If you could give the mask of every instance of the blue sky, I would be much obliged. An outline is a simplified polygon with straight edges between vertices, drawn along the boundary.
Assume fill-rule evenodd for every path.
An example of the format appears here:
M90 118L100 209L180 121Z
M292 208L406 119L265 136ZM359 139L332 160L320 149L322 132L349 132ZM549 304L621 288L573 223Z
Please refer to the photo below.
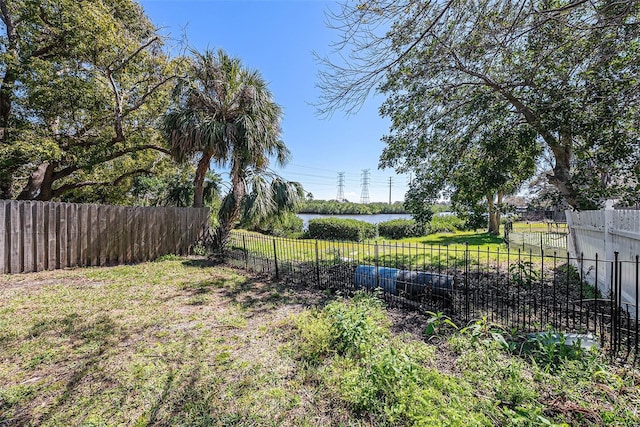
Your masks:
M180 1L176 0L140 0L141 5L154 24L177 39L185 32L191 47L198 50L223 48L230 54L241 58L246 66L259 70L269 83L275 99L284 109L283 138L292 153L292 159L286 167L278 172L288 179L301 182L306 191L313 193L315 199L335 199L337 194L337 172L345 172L345 197L351 201L360 202L362 170L369 169L371 182L369 188L370 201L386 202L389 198L389 178L392 178L392 201L402 200L406 191L406 177L397 175L393 170L377 170L378 160L384 146L380 139L388 130L388 121L379 117L377 110L382 98L369 99L357 115L348 116L339 110L330 118L319 118L313 105L317 100L320 91L315 87L319 66L313 56L314 51L322 55L330 52L330 44L339 36L326 26L324 12L336 3L331 1L295 0L229 1L207 0Z

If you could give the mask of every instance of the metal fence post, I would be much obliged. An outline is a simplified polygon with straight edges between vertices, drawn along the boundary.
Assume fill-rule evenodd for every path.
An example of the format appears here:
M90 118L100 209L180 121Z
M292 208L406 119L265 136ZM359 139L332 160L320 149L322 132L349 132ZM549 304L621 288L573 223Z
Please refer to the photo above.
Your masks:
M243 248L245 259L245 270L248 270L248 251L247 251L245 235L243 233L242 237L243 243Z
M635 350L634 361L638 358L639 345L639 336L640 332L639 325L639 300L640 270L640 256L636 254L635 265Z
M616 346L617 348L617 310L616 306L618 298L617 295L618 269L618 254L617 250L614 254L612 273L613 274L611 286L611 296L610 300L611 306L611 333L610 338L611 356L612 360L614 358L617 352Z
M379 286L379 260L378 256L379 256L378 244L379 243L375 242L374 249L374 258L375 268L376 284L376 288L380 287Z
M278 260L277 256L276 239L273 239L274 258L276 280L279 280Z
M470 301L468 281L469 271L469 257L468 242L465 242L465 281L464 279L465 285L465 317L467 321L469 321L470 315Z
M318 241L316 238L315 243L315 247L316 275L317 285L320 286L320 275L319 256Z

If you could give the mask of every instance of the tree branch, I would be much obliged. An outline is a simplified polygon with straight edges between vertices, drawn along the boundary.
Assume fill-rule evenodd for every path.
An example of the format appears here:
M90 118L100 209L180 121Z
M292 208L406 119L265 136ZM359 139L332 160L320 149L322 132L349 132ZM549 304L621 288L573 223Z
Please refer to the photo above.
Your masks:
M126 58L117 66L113 68L108 68L113 74L120 70L141 52L155 42L157 42L160 40L159 36L155 36L146 42L140 46L139 46L137 50L132 53L131 55Z
M162 86L166 84L173 79L178 78L177 74L166 78L162 80L156 84L151 88L141 97L139 101L132 106L124 110L122 114L125 116L134 111L140 108L144 103L148 96L152 94Z
M54 173L53 178L54 181L70 175L78 170L82 170L85 168L89 168L96 164L102 164L106 162L117 158L127 154L148 149L159 151L170 156L170 151L162 147L151 144L143 145L132 147L112 153L96 162L89 165L82 166L78 165L71 165L61 170Z
M341 67L327 59L321 60L334 71L334 75L324 71L320 73L321 84L319 85L323 92L328 93L318 107L320 115L328 115L337 108L353 104L346 112L350 113L355 112L357 106L363 101L379 77L388 70L401 62L433 29L453 4L455 0L449 0L446 4L425 30L420 33L416 39L393 60L371 70L362 72L352 68ZM338 76L345 77L345 74L360 75L343 85L336 85L335 81ZM411 26L431 3L426 2L419 12L410 21L406 26ZM372 49L372 44L362 45L358 50ZM353 92L365 92L359 96Z
M129 177L142 174L151 174L151 171L146 169L138 169L131 171L127 172L121 175L112 181L86 181L62 185L62 186L57 188L52 191L53 197L57 197L63 194L72 190L89 186L116 186L120 184L123 180Z

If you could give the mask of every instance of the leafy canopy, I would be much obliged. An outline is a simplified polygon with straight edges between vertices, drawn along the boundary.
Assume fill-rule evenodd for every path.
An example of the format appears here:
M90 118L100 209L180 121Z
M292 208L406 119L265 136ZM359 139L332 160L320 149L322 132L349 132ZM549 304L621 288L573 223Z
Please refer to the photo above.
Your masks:
M538 139L527 147L528 155L536 162L541 154L533 148L537 141L553 156L554 167L547 177L568 204L576 208L596 207L611 196L635 203L640 195L640 161L638 68L640 3L632 0L576 2L564 0L516 0L414 2L409 0L380 0L354 4L347 2L330 18L342 37L335 46L350 53L323 60L327 66L320 76L320 86L323 90L320 111L327 113L341 107L353 112L371 90L378 89L388 97L381 114L390 116L393 124L380 165L394 167L400 171L416 170L427 164L450 159L448 152L459 153L459 144L480 130L475 126L488 111L504 110L506 126L526 126Z

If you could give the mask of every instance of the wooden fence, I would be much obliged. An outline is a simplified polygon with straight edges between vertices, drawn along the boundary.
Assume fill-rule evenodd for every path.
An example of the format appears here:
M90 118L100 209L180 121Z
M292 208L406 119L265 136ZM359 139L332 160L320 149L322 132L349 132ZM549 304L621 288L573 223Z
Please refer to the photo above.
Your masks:
M185 254L205 231L209 223L209 208L133 207L5 200L0 200L0 273L16 273L58 269L67 267L112 265L148 261L167 254Z

